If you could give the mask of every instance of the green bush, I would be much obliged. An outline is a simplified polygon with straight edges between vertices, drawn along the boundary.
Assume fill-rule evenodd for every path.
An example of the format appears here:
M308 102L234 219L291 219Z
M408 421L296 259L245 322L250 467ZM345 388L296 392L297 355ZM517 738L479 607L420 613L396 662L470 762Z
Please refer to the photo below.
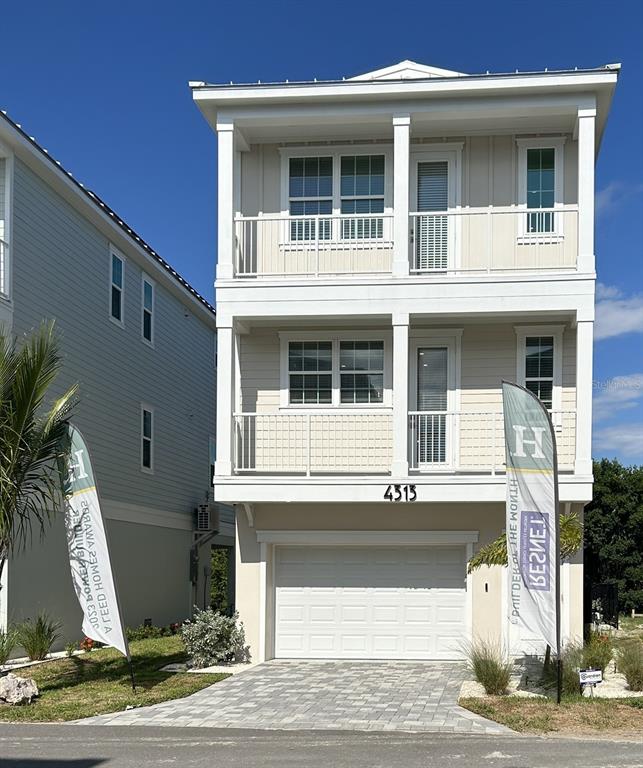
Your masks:
M74 642L68 642L65 646L65 653L68 658L74 657L73 656L78 647L78 644Z
M18 637L18 642L26 651L29 659L33 661L38 660L44 660L47 656L53 644L60 636L61 623L50 619L45 613L41 613L37 617L35 621L29 619L20 624L17 629Z
M617 668L625 676L629 689L635 691L643 691L643 642L637 640L626 643L617 650Z
M14 628L8 627L6 631L0 630L0 666L4 665L8 660L13 650L17 644L17 634Z
M584 667L584 649L582 643L569 642L563 649L561 654L562 666L562 694L569 696L577 695L580 693L579 670ZM554 657L551 662L543 671L543 683L546 687L555 688L557 685L557 665L556 660Z
M146 639L155 639L171 635L172 634L169 627L161 627L149 625L141 625L135 628L126 627L126 635L129 642Z
M473 674L477 682L483 685L486 693L490 695L501 695L505 693L509 684L513 665L508 656L497 643L479 639L463 647L467 660L469 669Z
M614 650L612 638L608 635L592 632L583 649L583 663L585 668L600 669L603 673L607 666L612 659Z
M238 614L228 617L211 609L201 610L195 607L195 614L192 621L186 621L182 626L180 632L188 654L196 668L204 668L218 663L232 661L246 661L249 656L248 648L245 644L245 635L243 624L238 621Z

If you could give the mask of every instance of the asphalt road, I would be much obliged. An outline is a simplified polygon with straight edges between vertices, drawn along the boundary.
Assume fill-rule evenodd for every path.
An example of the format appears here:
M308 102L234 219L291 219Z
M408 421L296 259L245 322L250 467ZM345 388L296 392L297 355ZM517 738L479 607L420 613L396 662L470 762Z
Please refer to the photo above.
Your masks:
M577 740L556 738L473 736L385 733L274 731L250 731L225 729L86 726L60 725L18 725L0 724L0 768L92 768L96 766L127 768L161 767L166 765L226 768L349 768L450 768L455 767L554 768L643 768L643 743Z

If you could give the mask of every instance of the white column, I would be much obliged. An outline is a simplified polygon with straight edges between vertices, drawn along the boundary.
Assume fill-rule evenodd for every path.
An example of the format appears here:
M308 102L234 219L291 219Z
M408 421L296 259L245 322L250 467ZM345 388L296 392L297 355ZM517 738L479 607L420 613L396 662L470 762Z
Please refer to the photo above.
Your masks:
M234 238L233 223L235 198L234 197L235 160L234 143L234 125L232 121L221 121L216 124L218 143L218 239L216 275L218 279L229 279L234 276L233 255Z
M409 114L399 114L393 116L394 149L393 216L393 238L394 238L392 271L394 276L404 276L409 274L409 177L410 155L410 125L411 119Z
M579 209L578 220L578 271L583 272L593 272L595 268L594 245L594 181L595 159L595 123L596 109L578 109L578 205Z
M587 475L592 473L592 457L591 448L592 426L593 363L593 320L578 320L576 331L577 335L576 364L576 440L575 473Z
M217 327L217 358L216 447L215 476L230 476L232 472L232 412L234 400L234 343L232 323L228 325Z
M407 477L409 471L408 448L408 403L409 381L409 313L397 313L392 316L393 334L393 452L392 477Z

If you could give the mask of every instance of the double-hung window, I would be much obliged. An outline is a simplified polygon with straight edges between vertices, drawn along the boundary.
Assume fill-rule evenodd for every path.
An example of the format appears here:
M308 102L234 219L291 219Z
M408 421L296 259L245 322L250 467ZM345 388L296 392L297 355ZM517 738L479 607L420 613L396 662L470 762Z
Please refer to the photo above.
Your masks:
M354 156L341 156L340 161L341 180L340 184L341 206L341 213L351 215L351 218L342 218L341 235L342 239L374 239L383 237L383 218L368 216L360 219L359 214L375 214L384 212L384 180L385 160L384 155L356 155Z
M291 216L310 216L315 218L295 220L290 222L290 241L325 240L331 237L331 220L319 217L332 214L333 206L333 157L300 157L290 159L288 187L289 199L289 212Z
M553 405L554 367L554 336L525 336L525 345L524 376L525 387L538 397L550 411Z
M382 338L352 339L347 335L343 338L312 340L289 340L285 342L283 378L284 386L282 406L323 406L327 407L381 405L385 404L385 342Z
M144 405L141 408L141 467L144 471L153 472L153 440L154 428L153 419L154 417L152 408Z
M141 329L143 340L147 342L151 345L153 344L154 327L154 310L155 294L154 283L148 278L143 275L142 284L142 325Z
M554 212L550 210L541 212L536 209L552 209L555 204L555 150L552 146L545 148L527 148L527 207L529 211L527 215L527 234L554 232Z
M384 355L384 346L383 341L372 341L341 341L339 357L340 383L340 403L370 404L383 402Z
M124 296L124 283L125 263L123 258L112 249L110 249L110 318L122 326L124 322L123 300Z

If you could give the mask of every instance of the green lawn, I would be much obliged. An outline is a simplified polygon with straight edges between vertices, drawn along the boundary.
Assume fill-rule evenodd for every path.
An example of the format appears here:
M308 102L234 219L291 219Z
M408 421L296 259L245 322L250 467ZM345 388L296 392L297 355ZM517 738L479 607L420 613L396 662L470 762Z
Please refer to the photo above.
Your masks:
M584 736L612 736L641 735L643 731L643 698L617 699L591 699L578 696L565 698L560 706L550 699L497 696L485 698L469 698L460 700L460 705L480 715L505 725L519 732L537 734L555 732L562 734Z
M158 670L166 664L186 661L186 654L179 635L157 639L149 639L132 642L131 647L137 690L132 692L129 669L124 657L112 649L102 649L70 658L58 659L16 671L16 675L34 678L41 696L28 706L0 705L0 721L64 721L124 710L127 705L142 706L182 697L195 692L228 676L224 674L167 673Z

